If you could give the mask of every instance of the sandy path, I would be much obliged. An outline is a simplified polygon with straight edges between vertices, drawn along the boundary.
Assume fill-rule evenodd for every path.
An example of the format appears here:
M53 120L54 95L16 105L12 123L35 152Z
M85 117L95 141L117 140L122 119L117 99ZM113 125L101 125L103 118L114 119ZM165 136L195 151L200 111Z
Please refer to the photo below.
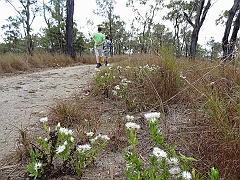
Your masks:
M77 92L81 92L83 88L87 86L92 78L95 71L95 65L87 65L83 66L68 67L59 69L48 70L29 74L22 74L17 76L0 78L0 148L0 160L6 154L10 152L14 151L16 140L19 135L18 128L27 126L35 122L39 121L39 117L43 116L47 110L47 106L51 105L55 100L67 98L69 96L73 93Z

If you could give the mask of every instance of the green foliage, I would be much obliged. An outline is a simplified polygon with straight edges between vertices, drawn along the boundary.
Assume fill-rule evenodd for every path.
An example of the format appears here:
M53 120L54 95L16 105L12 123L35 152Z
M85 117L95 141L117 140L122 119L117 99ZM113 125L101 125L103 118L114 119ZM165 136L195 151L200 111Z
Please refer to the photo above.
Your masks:
M219 174L218 170L213 167L212 169L211 167L211 172L209 174L210 179L213 180L218 180L219 178Z
M144 116L148 120L149 126L149 131L151 135L151 138L158 146L153 148L153 155L151 155L149 160L151 164L151 167L144 168L143 163L140 158L137 152L137 133L140 128L140 126L132 122L126 123L126 130L129 137L130 149L125 148L123 151L124 156L127 163L126 175L127 179L132 180L140 180L149 179L153 180L160 179L191 179L198 180L206 178L198 173L196 173L194 168L191 173L188 170L190 169L189 165L189 161L197 161L191 157L187 157L181 154L179 158L175 152L173 147L169 147L167 143L166 143L164 139L164 135L158 133L158 118L160 117L160 113L149 113ZM216 170L209 175L212 178L217 176ZM162 147L163 149L157 148ZM182 166L182 168L179 167Z
M83 175L84 165L91 164L103 150L107 145L109 138L105 135L99 135L93 138L93 132L87 133L89 140L92 144L76 145L79 143L74 144L73 131L64 127L60 127L60 122L52 132L47 125L47 117L39 119L43 124L44 131L47 138L38 137L38 146L33 144L34 146L30 152L31 162L28 166L27 172L29 173L29 177L35 179L46 178L54 177L59 171L64 172L67 170L66 168L74 170L79 176ZM58 171L51 171L52 167L53 168Z

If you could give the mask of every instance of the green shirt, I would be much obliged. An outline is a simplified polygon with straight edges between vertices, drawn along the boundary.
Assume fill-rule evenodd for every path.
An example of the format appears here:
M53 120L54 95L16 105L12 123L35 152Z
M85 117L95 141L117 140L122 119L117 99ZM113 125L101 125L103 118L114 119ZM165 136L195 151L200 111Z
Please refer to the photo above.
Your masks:
M96 47L96 44L100 44L101 43L105 40L105 36L101 33L96 33L93 35L94 43L95 41L94 47ZM101 46L98 46L98 48L102 48L102 44Z

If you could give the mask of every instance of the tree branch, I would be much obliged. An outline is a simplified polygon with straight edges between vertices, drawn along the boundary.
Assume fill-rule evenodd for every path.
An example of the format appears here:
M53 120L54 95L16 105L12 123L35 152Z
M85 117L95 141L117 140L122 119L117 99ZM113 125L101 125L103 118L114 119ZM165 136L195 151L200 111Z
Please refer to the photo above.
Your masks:
M191 20L190 17L186 14L188 13L183 12L186 19L193 28L194 28L195 25L194 24Z

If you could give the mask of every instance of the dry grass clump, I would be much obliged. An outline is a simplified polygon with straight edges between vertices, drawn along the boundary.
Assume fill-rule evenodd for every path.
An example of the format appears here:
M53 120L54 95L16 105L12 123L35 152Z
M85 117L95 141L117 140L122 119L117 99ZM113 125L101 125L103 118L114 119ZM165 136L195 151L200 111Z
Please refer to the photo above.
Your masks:
M1 55L0 60L0 74L7 73L12 73L18 71L25 71L29 69L29 65L26 62L22 56L17 56L13 54L4 54L6 55Z
M81 139L82 143L86 141L86 133L89 132L108 134L111 139L111 143L110 148L113 150L120 150L116 147L124 147L121 145L126 144L123 140L126 135L125 132L125 127L122 119L120 115L121 108L117 108L113 110L111 103L106 100L103 101L101 97L98 98L89 96L79 97L78 95L74 95L72 99L59 101L54 105L50 108L50 111L48 116L51 121L51 126L55 126L59 123L65 127L72 128L76 129L78 138ZM89 92L85 92L88 94ZM111 110L111 112L107 111Z
M167 61L161 58L159 58L153 55L137 55L124 59L128 56L123 57L124 60L112 67L103 69L95 76L95 80L96 84L94 88L95 94L103 94L107 97L114 99L119 102L123 102L128 112L138 112L147 111L153 109L163 112L163 102L169 99L179 91L182 84L181 79L179 76L179 73L176 67L176 60L173 56L169 56L169 52L164 52L166 57L169 57ZM178 101L180 98L176 98L171 101Z
M54 68L63 67L71 65L86 64L96 64L96 62L95 55L85 55L81 56L81 57L77 55L75 59L73 59L66 55L62 54L52 54L42 53L38 54L36 53L32 56L27 55L29 54L15 54L10 53L6 54L1 54L0 57L0 74L7 73L17 73L25 71L33 71L37 69L48 68L52 67ZM118 62L123 60L122 56L115 56L109 60L109 63L113 63Z
M6 54L0 55L0 74L7 73L17 73L20 71L30 71L41 68L56 67L63 67L76 63L75 61L68 56L64 55L57 55L45 54L41 53L43 54L35 54L34 56L30 56L25 54Z
M189 97L189 102L191 102L193 111L191 119L193 123L188 125L189 127L184 129L184 137L177 133L177 136L181 136L182 143L189 147L189 151L193 156L199 160L198 167L199 170L206 173L210 167L214 167L218 169L220 173L220 177L224 179L240 179L240 157L240 111L240 78L240 70L234 67L230 64L215 63L193 62L196 64L189 68L188 64L182 67L184 73L185 71L187 89L182 93Z

